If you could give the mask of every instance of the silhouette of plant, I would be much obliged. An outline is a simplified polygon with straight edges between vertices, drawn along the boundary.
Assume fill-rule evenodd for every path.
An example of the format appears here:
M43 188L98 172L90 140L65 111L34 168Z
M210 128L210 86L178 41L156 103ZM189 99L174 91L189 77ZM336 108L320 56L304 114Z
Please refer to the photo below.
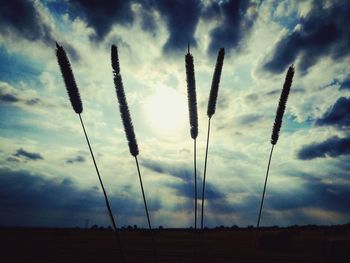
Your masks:
M139 153L138 145L136 139L132 122L123 86L122 78L120 73L120 69L118 53L117 46L113 45L111 47L111 62L113 71L114 83L116 91L117 98L119 103L119 108L126 136L128 142L129 150L132 156L134 156L138 173L142 194L146 213L149 229L151 233L154 254L156 263L158 260L157 252L154 238L154 234L152 228L146 200L139 166L137 156Z
M97 174L103 193L105 200L106 205L113 228L115 235L120 247L122 254L123 261L125 261L125 257L122 245L117 229L116 223L109 202L108 197L103 184L96 162L90 143L81 115L83 110L82 102L80 96L78 88L76 84L72 69L69 60L63 47L56 43L56 53L57 59L67 91L71 104L75 112L78 114L90 152Z
M195 78L194 63L193 58L188 45L188 52L185 57L186 75L187 86L188 104L189 109L190 131L191 137L194 141L194 199L195 203L194 214L194 228L197 229L197 183L196 160L196 139L198 135L198 121L197 106L196 91Z
M138 160L139 150L130 113L128 106L121 75L118 54L118 50L116 45L111 45L111 63L113 71L113 78L122 122L127 140L130 153L135 159L136 166L142 194L148 225L152 240L153 249L155 262L158 262L157 248L150 218ZM119 244L122 254L123 260L125 263L125 257L121 241L118 234L116 224L102 180L96 162L82 118L83 107L79 92L69 60L63 47L56 43L56 54L58 62L67 91L72 107L79 117L80 121L89 149L104 196L106 205L116 238ZM194 256L195 262L197 255L197 244L196 238L198 206L196 153L197 149L196 143L198 135L198 120L196 90L194 60L188 45L188 51L185 57L185 62L189 115L190 127L190 135L193 140L194 188ZM204 224L205 190L207 165L211 122L211 119L215 113L220 81L224 60L225 52L224 48L220 48L218 52L207 108L208 124L205 159L204 165L201 208L201 230L205 229ZM262 194L259 213L256 229L259 229L264 200L267 184L269 171L274 148L279 138L279 133L282 125L282 121L294 74L294 68L292 64L288 69L283 87L281 93L271 136L271 143L272 145L269 157L263 191ZM129 225L126 229L138 229L136 224L133 228ZM248 229L254 229L254 226L248 226ZM218 229L226 229L223 225ZM95 224L91 229L98 228ZM164 229L160 225L158 229ZM236 225L231 228L238 228Z
M263 191L261 199L259 214L257 224L257 229L259 228L264 199L267 183L270 166L274 147L277 143L279 136L280 128L281 130L282 121L286 105L292 82L294 74L294 68L292 64L288 69L285 80L280 97L279 102L276 113L275 121L273 127L271 139L271 143L272 145L269 158Z
M63 47L56 43L56 54L58 62L62 75L69 97L72 106L75 112L80 115L82 113L83 109L82 103L77 85L76 84L69 60Z
M209 97L207 110L208 122L208 128L207 137L206 150L204 168L203 176L202 199L201 222L201 229L203 229L204 225L204 216L205 194L206 172L207 164L207 160L209 143L210 131L210 122L212 117L215 113L216 108L216 104L218 93L220 80L223 64L225 52L224 48L220 48L218 52L216 64L213 76L211 88Z
M191 138L193 139L194 145L193 144L194 149L193 153L194 155L193 159L194 165L194 232L194 261L197 262L197 244L196 240L197 220L197 204L198 200L197 195L197 180L196 157L196 141L198 134L198 123L197 104L196 93L195 74L193 57L190 52L190 48L188 43L188 52L185 56L186 78L187 84L188 106L189 110L190 130Z

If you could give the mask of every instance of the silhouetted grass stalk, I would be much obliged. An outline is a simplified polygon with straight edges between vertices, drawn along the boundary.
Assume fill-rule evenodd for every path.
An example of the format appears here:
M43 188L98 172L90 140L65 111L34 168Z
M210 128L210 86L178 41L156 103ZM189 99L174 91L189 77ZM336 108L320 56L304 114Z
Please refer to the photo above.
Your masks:
M279 137L279 133L281 128L282 122L283 117L287 101L290 91L294 74L294 68L292 64L288 69L285 80L280 97L279 102L276 113L275 121L273 127L271 138L271 143L272 145L268 162L263 191L261 199L258 219L257 224L257 229L259 228L263 206L266 189L271 161L274 147L277 143Z
M196 139L198 135L198 121L197 106L195 80L194 63L193 58L188 46L188 52L185 57L186 75L187 84L188 104L189 109L190 131L191 137L194 141L194 198L195 204L194 215L194 228L197 229L197 185L196 162Z
M202 198L201 221L201 229L203 229L204 225L204 217L205 195L206 172L207 166L207 161L209 145L210 129L211 118L215 113L216 108L216 104L218 93L221 75L223 64L225 52L224 48L220 48L218 52L217 59L213 76L211 88L209 97L207 110L208 120L208 127L206 147L206 152L205 157L203 177Z
M135 159L138 174L145 208L149 229L151 233L152 242L155 261L158 262L157 250L156 247L153 230L151 224L148 208L147 204L141 175L138 161L137 156L139 152L138 146L130 114L124 90L122 79L120 72L120 68L118 54L117 46L112 45L111 50L111 60L113 72L114 81L121 117L123 123L124 129L128 143L130 153Z
M205 189L206 177L207 159L209 146L210 130L210 124L211 118L208 118L208 129L207 134L206 149L204 167L203 177L202 194L201 212L201 227L202 231L204 227L204 212L205 194Z
M56 43L57 51L56 49L56 54L58 62L67 91L72 106L75 112L78 114L83 131L87 142L88 146L99 181L102 189L105 200L106 205L115 235L120 247L123 260L125 263L125 257L123 247L119 236L117 231L117 227L114 218L109 202L108 197L103 184L97 165L90 143L84 124L81 114L83 110L82 102L80 96L78 88L76 84L74 76L69 60L63 47Z
M195 205L195 229L197 229L197 207L198 203L197 198L198 195L197 190L197 173L196 156L196 139L194 139L193 150L194 156L193 160L194 164L194 187Z
M198 200L197 195L197 180L196 157L196 139L198 135L198 123L197 104L196 93L195 76L193 56L190 52L189 43L188 46L188 52L185 56L186 77L187 85L188 105L189 109L190 131L191 137L193 140L193 145L194 149L193 153L194 171L194 259L196 262L197 256L196 232L197 230L197 204Z

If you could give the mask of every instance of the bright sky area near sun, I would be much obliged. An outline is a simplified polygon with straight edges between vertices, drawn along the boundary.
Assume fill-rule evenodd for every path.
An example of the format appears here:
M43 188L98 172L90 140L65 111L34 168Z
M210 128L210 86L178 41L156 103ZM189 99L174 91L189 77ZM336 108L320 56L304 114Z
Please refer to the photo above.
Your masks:
M63 0L30 1L18 0L1 2L0 23L0 226L84 226L87 218L91 224L107 226L109 221L103 197L78 118L71 107L55 56L55 40L64 47L70 59L83 104L83 117L118 226L134 225L147 226L135 162L129 152L120 116L113 83L110 50L112 43L118 46L122 78L140 150L139 160L153 226L186 227L193 225L193 141L190 136L185 68L185 57L188 41L194 58L199 121L199 130L197 156L199 191L202 183L207 123L206 109L218 49L223 46L226 52L220 85L216 112L213 117L208 160L205 225L247 226L256 224L269 151L271 131L281 90L288 67L294 63L296 70L279 139L274 151L261 225L343 224L350 222L350 98L350 71L350 1L243 1L223 0L159 1L135 0L131 1Z

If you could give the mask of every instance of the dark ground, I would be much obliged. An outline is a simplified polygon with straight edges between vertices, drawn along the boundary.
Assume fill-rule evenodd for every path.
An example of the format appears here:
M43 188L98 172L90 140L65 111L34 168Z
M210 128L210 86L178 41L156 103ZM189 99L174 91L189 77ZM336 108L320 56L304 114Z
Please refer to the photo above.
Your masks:
M197 262L289 262L319 262L326 263L333 262L337 263L350 262L350 224L342 226L320 227L264 228L259 230L258 240L254 229L221 229L205 230L197 233L198 257ZM56 229L36 228L0 228L0 262L65 262L122 262L119 248L111 230ZM193 231L182 229L165 229L156 231L155 235L159 258L159 262L193 262ZM120 234L126 256L126 262L154 262L153 258L151 238L147 231L137 230L123 230Z

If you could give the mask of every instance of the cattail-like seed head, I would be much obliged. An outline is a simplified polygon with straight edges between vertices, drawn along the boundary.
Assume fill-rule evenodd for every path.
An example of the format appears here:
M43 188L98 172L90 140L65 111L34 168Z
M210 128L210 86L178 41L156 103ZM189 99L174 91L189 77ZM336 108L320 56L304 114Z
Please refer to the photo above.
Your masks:
M218 52L218 54L214 73L213 77L212 82L209 99L208 101L207 114L210 119L213 115L214 115L216 107L216 103L217 99L219 86L220 80L223 64L225 52L224 48L220 48Z
M58 62L65 84L69 97L72 106L75 112L78 114L82 113L83 108L81 99L80 97L78 88L76 84L69 60L63 47L56 43L57 51L56 49L56 54Z
M127 138L129 148L131 155L136 156L139 154L139 151L137 142L129 110L124 90L122 79L120 73L119 61L118 56L117 47L114 45L112 45L111 52L111 56L113 72L115 89L116 89L116 93L119 104L119 108L124 128L125 133Z
M190 127L190 131L192 139L196 139L198 135L198 124L197 105L196 96L195 77L193 57L194 56L188 52L185 57L186 69L187 85L188 101L189 111Z
M292 83L293 78L294 74L294 68L292 64L288 69L285 80L281 94L279 101L278 107L276 113L276 115L271 138L271 144L275 145L277 143L279 136L280 129L282 124L282 120L284 113L288 97Z
M112 67L114 74L120 74L120 69L119 62L118 51L117 46L113 44L111 48Z

